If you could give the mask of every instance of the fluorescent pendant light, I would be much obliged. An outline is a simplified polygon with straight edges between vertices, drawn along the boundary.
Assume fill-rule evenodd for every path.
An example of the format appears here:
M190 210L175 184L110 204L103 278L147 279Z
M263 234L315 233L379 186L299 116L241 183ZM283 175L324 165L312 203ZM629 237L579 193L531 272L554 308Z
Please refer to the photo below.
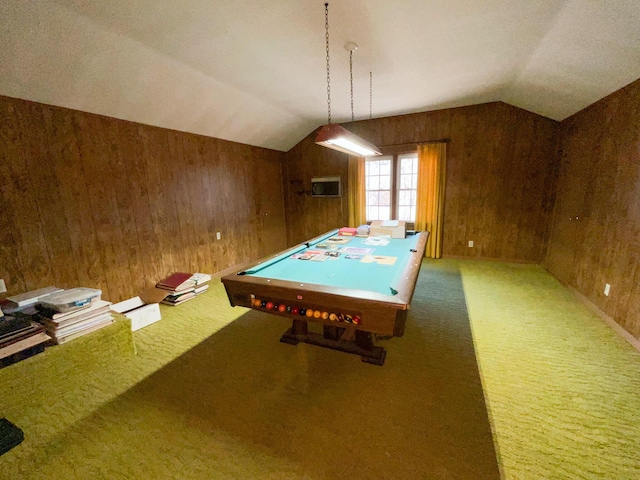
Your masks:
M319 128L315 143L350 155L359 156L368 156L381 155L381 152L375 146L339 125L331 124L330 91L330 85L329 42L328 15L328 3L325 3L325 29L327 72L327 86L328 124ZM354 121L353 104L353 79L352 60L353 52L359 47L355 42L350 42L344 46L350 53L351 104L352 123Z
M381 152L372 144L366 141L336 123L322 126L319 130L315 142L317 144L323 146L352 155L359 156L370 156L381 155Z

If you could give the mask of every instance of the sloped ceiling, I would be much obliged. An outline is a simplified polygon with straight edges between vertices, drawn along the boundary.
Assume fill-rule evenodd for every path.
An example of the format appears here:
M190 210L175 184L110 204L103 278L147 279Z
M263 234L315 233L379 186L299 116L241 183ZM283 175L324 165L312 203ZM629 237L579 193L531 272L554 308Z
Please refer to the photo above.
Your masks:
M324 0L108 0L10 0L0 3L0 94L285 151L328 120ZM329 8L331 114L333 123L351 120L348 41L360 45L353 58L354 111L356 120L495 101L501 101L560 121L640 77L640 0L331 0Z

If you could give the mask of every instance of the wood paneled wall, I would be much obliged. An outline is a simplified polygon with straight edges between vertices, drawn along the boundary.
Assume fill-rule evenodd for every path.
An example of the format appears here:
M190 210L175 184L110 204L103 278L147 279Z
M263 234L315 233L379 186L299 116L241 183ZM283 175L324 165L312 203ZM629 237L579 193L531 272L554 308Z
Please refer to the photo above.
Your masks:
M491 103L481 105L356 122L344 126L379 146L398 149L392 146L447 139L447 172L443 255L493 258L541 263L546 252L551 212L553 207L558 171L557 134L559 123L502 103ZM315 145L313 132L285 155L285 197L288 240L290 245L347 223L348 218L347 191L347 155ZM311 197L309 190L311 177L337 175L342 177L345 195L340 199ZM474 240L474 248L468 248L468 240Z
M174 271L217 273L240 263L274 253L286 246L282 183L282 152L264 149L212 138L152 127L71 110L0 96L0 277L6 280L9 295L51 285L66 288L83 286L103 289L103 298L116 302L133 296ZM221 240L216 240L216 232L221 232Z
M561 126L562 163L556 204L553 217L553 227L546 264L548 270L566 284L570 285L632 334L635 338L640 339L640 80L624 88L564 121ZM610 296L604 296L605 282L611 285Z
M317 133L313 132L285 154L284 171L285 216L288 242L291 245L305 241L332 229L347 225L348 219L348 204L347 200L348 182L348 156L330 149L318 146L314 142ZM311 178L340 175L342 184L343 197L328 197L324 198L312 197L311 192Z

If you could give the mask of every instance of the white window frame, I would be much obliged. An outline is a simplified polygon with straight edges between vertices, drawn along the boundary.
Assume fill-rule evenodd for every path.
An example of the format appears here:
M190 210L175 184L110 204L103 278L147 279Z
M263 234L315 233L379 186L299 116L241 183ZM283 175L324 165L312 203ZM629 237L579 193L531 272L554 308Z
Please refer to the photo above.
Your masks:
M401 159L408 158L415 158L415 171L412 172L413 177L412 184L416 187L409 190L415 191L415 197L417 197L417 152L406 152L390 155L371 157L365 158L365 162L372 161L378 161L387 159L391 160L391 164L390 195L391 199L390 212L390 219L398 219L399 216L401 183ZM409 228L413 228L415 222L416 206L414 204L409 206L413 208L413 219L409 220L405 220ZM367 217L367 223L376 220L383 220L379 219L369 218L369 207L365 204L365 210ZM368 205L369 190L366 187L367 178L365 172L365 201Z

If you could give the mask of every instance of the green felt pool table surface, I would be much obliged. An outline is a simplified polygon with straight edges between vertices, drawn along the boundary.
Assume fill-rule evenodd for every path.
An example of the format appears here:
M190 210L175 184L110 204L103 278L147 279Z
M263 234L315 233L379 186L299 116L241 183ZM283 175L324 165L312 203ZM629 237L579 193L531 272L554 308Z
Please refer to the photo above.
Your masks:
M417 280L429 232L421 232L398 239L383 237L339 237L336 229L230 274L222 278L231 305L246 307L293 320L292 326L281 338L282 342L293 344L303 342L361 355L363 361L380 365L384 363L386 353L384 349L375 345L375 335L403 336L409 307ZM323 325L323 334L319 335L308 330L308 321Z
M257 277L276 279L309 284L329 285L334 287L363 290L389 295L396 291L399 279L418 242L419 235L411 235L401 239L395 239L383 237L340 237L335 230L313 240L306 245L285 252L247 270L245 274Z

